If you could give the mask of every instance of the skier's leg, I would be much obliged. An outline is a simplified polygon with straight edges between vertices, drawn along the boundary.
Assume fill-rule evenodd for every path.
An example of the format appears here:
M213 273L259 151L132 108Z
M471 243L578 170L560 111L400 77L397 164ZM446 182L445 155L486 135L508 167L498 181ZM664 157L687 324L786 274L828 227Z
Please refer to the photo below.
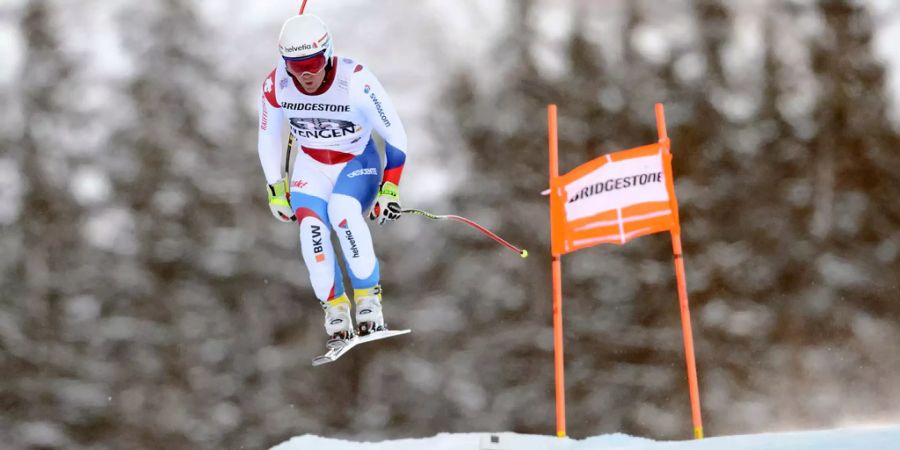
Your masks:
M365 151L347 164L338 177L329 204L329 217L337 232L347 264L357 306L356 315L361 334L383 328L383 317L381 311L380 267L375 253L370 231L363 215L371 207L377 193L382 171L379 158L373 142L371 140Z
M350 314L350 302L344 291L342 273L331 242L331 230L326 199L330 197L332 183L328 176L300 157L298 160L291 186L291 206L297 217L300 229L301 253L309 274L314 293L325 310L325 328L331 339L329 343L350 337L354 331Z
M347 163L337 178L332 196L329 202L329 217L338 234L350 274L350 278L354 289L367 289L379 284L379 268L373 245L370 231L363 215L371 207L377 193L382 171L379 158L372 140L369 144L364 152Z
M354 290L371 288L379 283L379 265L375 253L370 231L361 212L362 208L358 199L344 194L334 193L328 206L328 212L331 223L335 230L342 248L349 274L350 280Z
M331 240L331 227L328 218L328 207L325 200L307 194L292 192L291 197L291 205L296 214L300 229L301 254L309 273L312 286L316 297L322 302L328 301L340 296L344 293L341 270L336 257Z

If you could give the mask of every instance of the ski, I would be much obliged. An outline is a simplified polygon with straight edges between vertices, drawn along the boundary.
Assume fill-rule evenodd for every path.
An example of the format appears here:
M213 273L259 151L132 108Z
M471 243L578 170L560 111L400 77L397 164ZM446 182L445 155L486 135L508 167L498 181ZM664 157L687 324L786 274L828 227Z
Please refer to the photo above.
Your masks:
M327 353L313 358L312 365L317 366L333 362L340 358L344 354L357 345L368 342L392 337L405 334L410 333L411 329L403 330L386 330L373 332L365 336L355 336L347 340L335 343L335 348L330 349Z

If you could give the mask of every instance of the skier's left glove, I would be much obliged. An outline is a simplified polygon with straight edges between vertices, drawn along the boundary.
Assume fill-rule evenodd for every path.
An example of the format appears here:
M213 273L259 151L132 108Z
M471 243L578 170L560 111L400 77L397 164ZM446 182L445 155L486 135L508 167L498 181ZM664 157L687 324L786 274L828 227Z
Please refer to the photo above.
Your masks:
M286 179L282 179L270 185L267 185L268 201L271 212L277 219L283 222L288 222L295 221L296 217L291 209L289 198L289 193L287 189L288 183Z
M369 220L377 220L378 224L382 224L388 220L397 220L401 215L401 207L399 197L399 189L397 185L391 182L384 182L381 187L375 203L369 215Z

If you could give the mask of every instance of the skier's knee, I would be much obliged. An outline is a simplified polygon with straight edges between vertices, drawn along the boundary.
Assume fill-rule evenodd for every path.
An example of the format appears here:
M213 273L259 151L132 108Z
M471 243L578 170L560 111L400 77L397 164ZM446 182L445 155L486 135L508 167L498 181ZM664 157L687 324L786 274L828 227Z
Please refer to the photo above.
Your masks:
M297 217L298 223L302 223L303 219L307 217L313 217L318 219L327 226L330 224L328 211L329 207L325 200L309 195L296 192L292 192L290 201L292 209Z
M356 218L356 216L361 216L361 206L359 201L354 197L342 194L333 194L327 207L328 215L334 228L340 227L342 223L346 226L346 222L348 218Z

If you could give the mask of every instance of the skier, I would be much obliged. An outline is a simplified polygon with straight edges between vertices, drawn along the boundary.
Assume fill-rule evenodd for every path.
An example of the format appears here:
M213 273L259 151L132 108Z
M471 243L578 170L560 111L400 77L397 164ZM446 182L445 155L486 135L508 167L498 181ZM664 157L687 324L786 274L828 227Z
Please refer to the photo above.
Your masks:
M274 216L283 222L298 221L302 257L308 270L314 292L324 309L328 348L337 348L343 340L385 329L381 302L380 271L370 232L363 216L368 210L370 219L380 224L400 217L399 183L406 157L407 137L403 126L388 96L376 78L365 66L350 59L333 56L332 38L325 24L316 16L306 14L292 17L284 23L279 38L281 59L263 83L260 109L258 150L267 185L269 206ZM285 121L300 147L290 181L281 172L282 128ZM342 273L332 245L331 231L336 230L353 289L357 327L353 327L350 302L343 285ZM374 129L384 140L385 163L383 167L371 134Z

